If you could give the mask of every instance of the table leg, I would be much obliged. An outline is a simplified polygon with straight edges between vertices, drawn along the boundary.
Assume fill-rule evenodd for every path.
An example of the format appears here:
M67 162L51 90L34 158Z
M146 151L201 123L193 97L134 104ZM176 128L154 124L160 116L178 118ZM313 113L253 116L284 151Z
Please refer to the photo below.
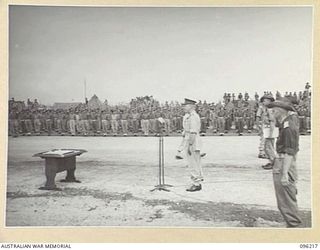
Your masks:
M55 190L60 191L63 189L57 187L55 184L55 178L57 170L57 165L55 159L52 159L48 158L45 163L45 167L46 183L44 187L41 187L38 189L43 190Z
M61 180L61 182L73 182L80 183L80 181L76 179L75 175L76 165L76 156L75 156L65 159L66 168L67 170L67 174L65 179Z

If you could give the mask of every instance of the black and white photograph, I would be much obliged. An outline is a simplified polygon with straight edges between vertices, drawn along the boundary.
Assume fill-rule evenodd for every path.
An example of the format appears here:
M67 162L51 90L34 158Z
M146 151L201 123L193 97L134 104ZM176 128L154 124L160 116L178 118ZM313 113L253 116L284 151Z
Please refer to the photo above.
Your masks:
M197 228L270 228L290 230L313 228L312 187L313 11L313 6L70 6L20 5L10 4L8 8L8 61L8 137L6 173L5 224L6 228L27 227L93 227Z

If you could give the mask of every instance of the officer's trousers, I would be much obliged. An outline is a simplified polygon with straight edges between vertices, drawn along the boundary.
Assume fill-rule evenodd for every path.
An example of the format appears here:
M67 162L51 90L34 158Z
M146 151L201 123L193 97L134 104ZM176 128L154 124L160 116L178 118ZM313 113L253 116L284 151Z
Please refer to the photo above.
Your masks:
M137 119L133 119L132 122L133 127L133 131L134 133L138 133L139 129L139 121Z
M61 123L62 127L62 131L64 132L67 132L68 130L68 123L67 119L62 119L62 125Z
M83 128L83 132L86 133L90 132L90 125L88 120L83 120L83 126L84 124Z
M114 134L118 132L118 121L116 120L111 120L111 125L112 131Z
M166 133L170 133L171 131L171 120L169 119L165 119L165 129Z
M301 223L301 219L299 216L296 195L297 195L296 180L294 180L292 176L289 175L289 185L284 187L281 183L281 179L283 172L282 173L283 163L283 158L276 158L275 163L273 169L273 179L278 208L283 217L286 222L288 227L296 227ZM296 158L294 157L292 164L296 164Z
M218 125L217 118L214 118L214 119L210 121L210 125L214 131L217 131Z
M306 117L304 116L299 116L299 128L300 132L306 132L307 126Z
M75 120L69 120L69 130L72 135L75 135L76 133Z
M108 120L102 120L102 129L103 133L107 133L108 131Z
M93 132L97 132L98 129L97 124L97 120L95 119L91 119L93 120L90 120L91 125L91 129Z
M218 117L218 129L220 133L224 133L225 127L225 118L223 117Z
M265 140L262 129L262 128L261 124L258 129L259 130L258 134L260 137L259 150L259 154L264 155L265 155Z
M84 126L84 120L81 120L77 121L76 129L78 133L83 134L85 130L84 128L85 124Z
M144 119L142 120L141 121L141 126L142 130L145 135L148 135L149 131L149 120L145 119Z
M99 131L100 132L102 127L101 123L101 119L99 117L96 121L97 126L96 124L97 127L97 131Z
M34 128L36 133L40 133L41 123L39 119L35 119L34 122Z
M51 119L46 119L46 129L48 133L51 133L52 131L52 123Z
M201 122L201 126L200 131L205 133L207 128L207 119L204 117L203 116L200 120Z
M238 133L243 133L244 123L244 121L242 117L238 117L236 118L236 122L237 126L236 124L238 131Z
M56 128L59 133L62 131L62 123L61 119L57 119L57 127Z
M126 120L121 120L121 124L122 132L125 134L129 133L128 132L128 121Z
M26 119L25 122L26 127L26 131L27 133L31 133L33 129L32 122L30 119Z
M77 133L82 133L82 121L80 120L76 120L75 123L75 128Z
M306 126L307 130L311 130L311 118L310 117L306 117Z
M150 129L152 133L155 133L157 131L156 126L156 119L150 119Z
M14 123L12 119L9 119L9 135L11 136L15 135L14 128Z
M203 180L203 173L201 163L200 150L191 150L191 156L189 153L187 148L186 152L188 164L189 171L190 173L191 183L195 185L199 185Z
M249 119L246 119L246 123L248 131L249 130L253 130L254 122L255 121L251 118L247 118Z
M231 129L232 123L232 119L230 117L226 117L228 118L225 118L225 131L229 131Z

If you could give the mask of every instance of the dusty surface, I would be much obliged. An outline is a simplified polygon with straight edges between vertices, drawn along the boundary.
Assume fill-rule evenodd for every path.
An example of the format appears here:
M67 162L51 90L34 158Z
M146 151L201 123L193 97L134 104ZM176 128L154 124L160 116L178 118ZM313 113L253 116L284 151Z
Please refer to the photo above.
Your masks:
M151 226L204 227L286 227L277 209L271 172L260 168L266 161L257 158L257 146L259 138L255 136L203 137L204 151L208 154L203 160L205 179L202 192L191 193L184 191L189 182L186 160L175 160L174 156L180 141L179 137L165 137L165 151L166 183L173 185L170 192L159 191L149 192L157 184L158 162L158 138L154 137L49 137L29 137L9 138L8 153L6 226ZM44 160L32 156L33 154L55 148L76 148L89 150L77 159L76 176L82 183L59 183L60 179L64 178L65 173L59 173L56 178L57 185L63 189L62 191L44 191L37 189L45 183L44 168ZM298 156L299 179L298 188L298 202L305 227L311 227L310 152L310 136L301 136L301 150Z

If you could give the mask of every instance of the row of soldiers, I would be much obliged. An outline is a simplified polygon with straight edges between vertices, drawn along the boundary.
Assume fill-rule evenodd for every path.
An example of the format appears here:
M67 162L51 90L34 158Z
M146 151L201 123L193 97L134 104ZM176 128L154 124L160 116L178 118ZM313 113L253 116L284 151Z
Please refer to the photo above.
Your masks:
M159 117L163 117L165 121L165 130L168 134L172 132L173 126L177 131L182 129L182 115L176 112L174 113L170 113L165 110L159 109L151 111L145 110L143 112L139 112L135 109L131 110L98 110L100 109L90 110L86 109L82 110L71 109L67 111L61 110L25 110L20 112L16 111L11 111L9 114L9 134L14 136L21 134L39 134L43 132L50 134L54 133L75 135L78 134L86 135L99 133L106 134L110 133L115 134L121 133L124 135L131 133L137 134L141 132L146 135L150 133L159 133L159 129L160 125L158 119Z
M52 134L56 133L61 134L81 135L100 134L119 134L127 135L128 133L137 134L141 133L145 135L159 133L159 127L158 118L161 117L165 120L164 127L165 134L178 133L182 131L182 121L184 113L183 107L179 103L167 102L162 106L151 96L134 100L128 105L109 107L105 110L96 109L92 110L83 106L66 110L59 109L55 110L43 108L30 108L30 105L23 109L16 108L12 105L9 105L9 134L14 136L21 134L36 134L45 133ZM250 133L259 130L259 122L257 118L257 112L260 101L252 101L250 106L246 100L235 101L216 104L198 101L196 108L201 120L201 133L204 134L208 132L219 133L221 136L230 131L236 131L240 136L246 131ZM300 133L306 133L311 131L311 114L310 105L305 105L303 100L297 99L299 104L296 108L299 117L300 125Z
M50 134L56 133L61 134L81 135L98 134L137 134L141 133L146 135L159 133L158 117L162 117L165 122L164 130L165 134L178 133L182 132L182 119L184 112L180 106L173 108L157 108L153 110L146 109L138 112L138 109L104 110L90 110L86 109L82 110L73 109L67 110L26 110L20 111L12 110L9 114L9 135L30 134L39 134L44 132ZM217 133L223 135L231 131L236 131L240 136L246 131L250 133L257 130L256 121L256 110L248 108L238 108L228 109L225 107L211 107L207 108L199 108L198 111L201 122L201 133L204 134L208 132ZM300 122L300 132L306 132L310 130L310 110L305 107L301 106L298 111Z

